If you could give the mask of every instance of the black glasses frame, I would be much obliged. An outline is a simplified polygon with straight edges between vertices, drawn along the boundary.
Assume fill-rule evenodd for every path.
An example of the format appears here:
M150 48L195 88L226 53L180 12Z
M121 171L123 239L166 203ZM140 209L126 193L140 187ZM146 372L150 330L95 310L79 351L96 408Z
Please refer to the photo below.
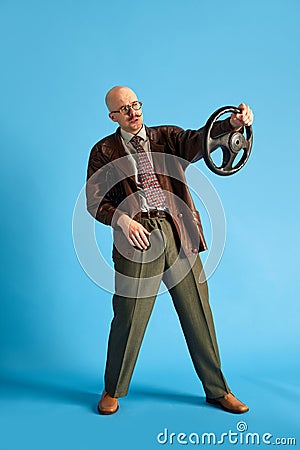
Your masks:
M140 110L142 107L142 105L143 103L139 101L135 101L130 104L122 106L119 110L113 111L110 112L113 113L120 113L124 115L128 114L131 108L136 111Z

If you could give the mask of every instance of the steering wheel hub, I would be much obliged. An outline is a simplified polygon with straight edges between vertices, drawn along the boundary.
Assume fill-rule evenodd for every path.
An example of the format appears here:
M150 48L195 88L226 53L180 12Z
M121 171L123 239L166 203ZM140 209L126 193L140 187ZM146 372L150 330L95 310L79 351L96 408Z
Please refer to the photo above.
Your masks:
M230 149L234 152L237 153L241 150L243 149L246 144L244 136L239 132L235 132L231 134L229 142Z

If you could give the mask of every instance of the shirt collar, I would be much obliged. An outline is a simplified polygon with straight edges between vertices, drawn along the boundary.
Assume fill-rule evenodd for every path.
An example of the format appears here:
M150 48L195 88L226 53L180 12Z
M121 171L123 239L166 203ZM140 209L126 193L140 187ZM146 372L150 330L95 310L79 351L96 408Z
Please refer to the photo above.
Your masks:
M120 132L122 137L124 140L127 145L130 141L135 135L126 131L121 128ZM138 136L142 138L145 142L147 139L146 130L144 124L141 129L137 134L136 136Z

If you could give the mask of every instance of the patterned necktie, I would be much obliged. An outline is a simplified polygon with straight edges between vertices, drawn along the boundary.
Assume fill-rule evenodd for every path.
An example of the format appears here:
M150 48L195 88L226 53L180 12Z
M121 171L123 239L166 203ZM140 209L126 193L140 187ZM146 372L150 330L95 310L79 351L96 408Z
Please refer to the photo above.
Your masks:
M130 141L137 152L138 158L137 164L138 168L138 173L141 184L145 194L148 205L152 207L161 208L165 206L165 197L154 170L145 150L143 148L140 142L144 139L138 136L134 136Z

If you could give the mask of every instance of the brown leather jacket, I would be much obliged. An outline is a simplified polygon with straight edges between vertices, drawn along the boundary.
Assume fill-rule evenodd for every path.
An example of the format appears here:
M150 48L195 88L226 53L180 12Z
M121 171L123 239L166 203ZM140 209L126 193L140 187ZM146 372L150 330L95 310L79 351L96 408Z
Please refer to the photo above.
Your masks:
M173 222L177 230L184 253L188 256L207 249L199 214L195 206L186 182L185 171L190 162L195 162L203 157L203 128L196 130L184 130L176 126L159 126L150 128L146 127L146 132L149 138L153 162L158 179L167 199L166 203ZM101 140L92 148L88 163L86 193L87 197L87 209L96 220L114 228L114 241L113 258L119 257L121 252L124 256L131 257L135 250L129 243L117 223L118 218L125 213L136 220L140 221L139 200L135 178L127 155L121 141L119 128L115 133ZM232 130L228 119L215 122L212 135L216 136Z

